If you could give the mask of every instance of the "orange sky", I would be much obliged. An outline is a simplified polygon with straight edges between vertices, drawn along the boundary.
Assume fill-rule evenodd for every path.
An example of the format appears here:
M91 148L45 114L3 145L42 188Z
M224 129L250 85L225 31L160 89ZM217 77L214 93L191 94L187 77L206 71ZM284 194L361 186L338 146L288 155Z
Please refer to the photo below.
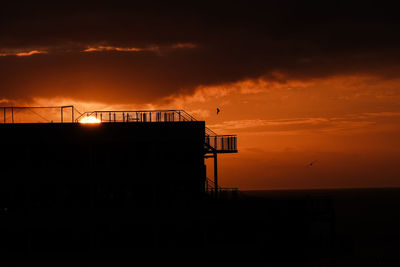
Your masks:
M243 189L310 188L355 187L376 187L399 186L400 162L400 96L399 92L400 79L383 80L375 77L361 76L340 76L324 79L318 79L305 82L290 81L280 84L271 84L260 81L248 81L211 88L204 88L187 101L189 107L205 117L208 126L217 132L226 134L233 133L238 134L240 154L222 156L220 169L221 183L227 186L238 186ZM221 107L222 111L218 116L213 112L216 106ZM306 165L311 162L317 160L311 168Z

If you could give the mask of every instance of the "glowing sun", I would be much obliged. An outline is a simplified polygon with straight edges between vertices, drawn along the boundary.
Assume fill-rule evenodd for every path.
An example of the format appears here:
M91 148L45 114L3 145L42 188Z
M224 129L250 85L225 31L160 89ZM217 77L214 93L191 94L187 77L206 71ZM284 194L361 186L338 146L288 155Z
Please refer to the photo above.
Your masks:
M97 118L93 116L88 116L84 117L78 122L83 123L100 123L101 121Z

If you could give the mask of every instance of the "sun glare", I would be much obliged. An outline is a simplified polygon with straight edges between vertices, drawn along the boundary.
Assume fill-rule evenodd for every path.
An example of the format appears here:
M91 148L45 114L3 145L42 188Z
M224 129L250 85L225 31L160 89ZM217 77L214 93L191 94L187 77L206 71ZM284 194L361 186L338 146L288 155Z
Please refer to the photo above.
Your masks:
M83 123L100 123L101 121L97 118L93 116L88 116L84 117L78 122Z

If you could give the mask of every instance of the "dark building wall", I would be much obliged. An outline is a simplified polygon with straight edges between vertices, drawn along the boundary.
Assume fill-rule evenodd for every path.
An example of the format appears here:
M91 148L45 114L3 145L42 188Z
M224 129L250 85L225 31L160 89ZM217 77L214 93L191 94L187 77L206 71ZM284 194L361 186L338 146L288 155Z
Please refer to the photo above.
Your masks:
M204 122L166 122L162 123L112 123L92 124L10 124L0 125L1 154L0 163L2 191L14 192L12 194L26 194L20 197L13 196L14 204L25 199L23 205L34 205L26 197L33 191L44 203L50 199L52 205L62 206L75 205L81 206L92 205L124 205L133 201L150 203L173 200L180 201L201 197L204 190Z

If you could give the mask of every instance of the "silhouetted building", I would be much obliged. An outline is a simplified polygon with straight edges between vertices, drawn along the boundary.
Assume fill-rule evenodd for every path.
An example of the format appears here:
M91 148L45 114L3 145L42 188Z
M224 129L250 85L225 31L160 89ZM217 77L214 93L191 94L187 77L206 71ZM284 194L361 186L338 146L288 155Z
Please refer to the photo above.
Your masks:
M81 205L113 205L114 202L123 201L125 205L157 205L161 202L176 202L199 199L203 197L208 187L204 159L209 154L236 152L236 137L232 136L223 142L224 136L206 134L205 122L195 120L183 111L98 112L94 117L91 113L85 114L80 118L101 118L101 123L7 123L0 126L0 137L3 143L0 164L5 183L41 186L40 200L28 200L29 204L44 201L56 205L69 205L75 201L79 201ZM214 150L220 146L220 151ZM71 186L67 191L66 186Z

